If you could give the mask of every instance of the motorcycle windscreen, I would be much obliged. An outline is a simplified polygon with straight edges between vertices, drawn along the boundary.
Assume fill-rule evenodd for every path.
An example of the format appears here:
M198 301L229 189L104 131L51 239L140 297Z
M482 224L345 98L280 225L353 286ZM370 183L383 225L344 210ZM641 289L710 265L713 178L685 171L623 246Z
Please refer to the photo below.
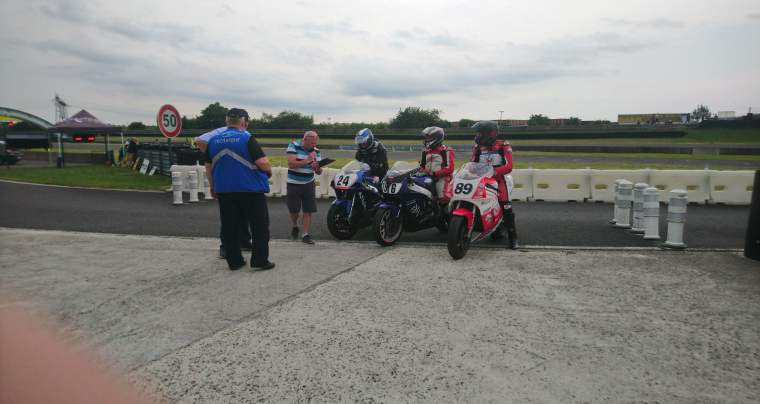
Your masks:
M386 177L391 178L413 171L420 167L416 164L404 161L398 161L387 171Z
M345 173L354 173L360 171L369 171L370 169L369 165L365 163L356 160L352 160L341 168L341 171Z
M472 180L484 177L489 177L493 175L493 167L487 163L468 162L455 174L455 178L458 178L464 180Z

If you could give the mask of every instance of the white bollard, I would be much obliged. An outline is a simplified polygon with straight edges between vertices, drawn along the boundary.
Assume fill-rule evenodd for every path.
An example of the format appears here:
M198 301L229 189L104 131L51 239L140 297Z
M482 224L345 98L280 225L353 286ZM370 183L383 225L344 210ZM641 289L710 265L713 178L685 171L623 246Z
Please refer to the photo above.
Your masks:
M175 205L179 205L183 203L182 184L182 173L174 170L171 174L172 178L173 204Z
M632 182L625 180L621 180L619 184L616 198L617 213L615 226L621 228L630 228L630 216L633 197L633 186Z
M203 190L205 200L211 200L214 198L213 197L211 193L210 184L206 175L202 175L203 182L203 186L204 192Z
M644 183L635 183L633 191L633 215L632 225L630 231L634 233L645 233L644 222L643 201L644 203L643 194L645 189L648 188L648 184Z
M683 235L686 219L686 210L688 202L688 194L687 190L677 189L669 192L668 221L667 239L661 247L675 249L685 249L686 245L683 241Z
M189 202L193 203L194 202L199 202L198 196L199 186L198 179L198 175L197 171L193 170L187 173L189 178L188 184L189 198Z
M615 225L618 214L618 193L619 183L624 180L620 179L616 179L614 185L614 200L613 217L609 222L609 223Z
M643 206L644 226L645 230L643 238L647 240L660 240L659 231L659 214L660 210L659 201L659 192L657 188L653 187L647 187L643 193L643 200L644 198Z

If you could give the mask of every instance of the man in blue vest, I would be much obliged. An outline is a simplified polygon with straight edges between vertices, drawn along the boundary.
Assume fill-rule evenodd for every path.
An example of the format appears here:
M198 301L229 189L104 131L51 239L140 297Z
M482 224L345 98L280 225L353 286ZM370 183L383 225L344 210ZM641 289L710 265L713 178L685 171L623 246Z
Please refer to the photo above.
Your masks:
M268 178L272 175L271 165L258 142L247 131L249 117L245 109L233 108L228 111L226 120L227 129L213 136L209 141L206 153L206 170L209 176L212 193L218 200L222 225L222 243L226 248L226 259L230 270L238 270L247 264L241 254L237 223L247 218L253 237L253 247L250 266L258 270L274 269L275 264L269 261L269 220L267 203L265 194L269 192Z

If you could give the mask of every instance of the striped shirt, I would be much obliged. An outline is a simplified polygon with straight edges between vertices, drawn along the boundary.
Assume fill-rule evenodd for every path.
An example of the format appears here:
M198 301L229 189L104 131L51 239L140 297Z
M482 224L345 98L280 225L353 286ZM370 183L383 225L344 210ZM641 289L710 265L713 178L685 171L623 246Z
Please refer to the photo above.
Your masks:
M296 169L288 169L287 183L296 184L306 184L314 181L314 171L310 165L306 165ZM308 151L303 148L300 141L294 141L289 144L287 150L287 155L296 155L297 160L302 161L307 160L311 160L309 156L311 152L316 152L316 161L321 160L321 154L318 148Z

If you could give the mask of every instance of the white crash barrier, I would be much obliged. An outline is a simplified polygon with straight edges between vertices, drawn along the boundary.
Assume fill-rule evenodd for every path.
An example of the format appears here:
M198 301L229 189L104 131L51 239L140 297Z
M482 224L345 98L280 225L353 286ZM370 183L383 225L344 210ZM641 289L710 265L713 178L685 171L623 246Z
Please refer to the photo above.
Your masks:
M645 183L635 183L633 191L633 210L632 217L631 232L638 233L645 233L644 222L644 191L649 185Z
M617 207L614 227L623 228L630 228L631 209L633 200L633 184L629 181L625 180L621 180L618 184L615 201L616 207Z
M644 198L643 206L644 212L644 224L645 230L644 239L649 240L659 240L659 214L660 208L659 203L659 191L653 187L649 187L644 190L643 198Z
M650 170L600 170L592 169L589 171L590 179L590 200L596 202L614 202L615 192L615 181L619 179L625 179L634 183L649 183Z
M336 174L340 171L339 169L329 168L325 167L320 177L320 192L323 198L335 197L334 189L330 186Z
M170 169L172 176L172 190L174 193L174 204L182 204L182 193L189 193L189 202L199 202L198 194L203 192L205 199L212 199L210 189L205 174L205 166L195 165L172 165ZM179 198L177 193L179 191Z
M512 192L510 196L511 200L527 201L533 199L533 169L514 169L511 173L513 184Z
M550 201L577 201L582 202L590 198L589 181L588 183L589 169L576 170L562 169L544 169L542 170L534 170L532 174L533 184L533 197L535 200Z
M733 204L750 205L753 189L754 171L711 171L709 175L709 194L711 203Z
M677 189L669 192L668 218L667 238L662 247L673 249L686 249L683 236L686 219L686 215L688 200L688 194L687 190Z
M677 189L688 191L688 202L704 204L709 200L708 183L709 171L705 170L652 170L650 173L650 179L649 183L660 191L661 202L669 202L669 195L670 191Z
M282 173L283 169L279 167L272 167L272 176L268 179L270 190L271 191L265 195L267 196L278 196L281 188L281 181Z

